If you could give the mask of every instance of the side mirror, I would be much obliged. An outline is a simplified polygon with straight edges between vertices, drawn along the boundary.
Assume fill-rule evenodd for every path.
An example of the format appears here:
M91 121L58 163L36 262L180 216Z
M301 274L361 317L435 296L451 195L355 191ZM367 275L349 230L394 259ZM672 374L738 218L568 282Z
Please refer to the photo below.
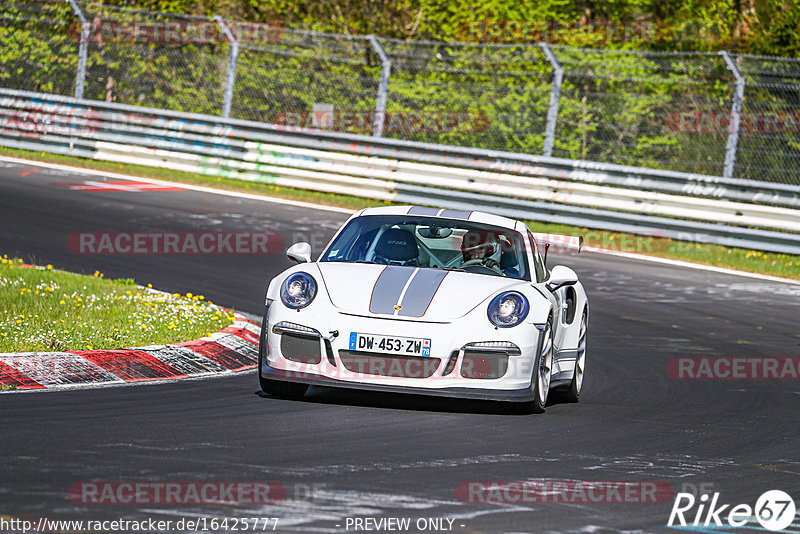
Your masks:
M552 292L564 286L573 285L578 282L577 274L569 267L558 265L553 268L551 272L550 278L546 285L548 289Z
M306 242L299 242L294 244L287 250L286 254L289 259L299 263L307 263L311 262L311 245Z

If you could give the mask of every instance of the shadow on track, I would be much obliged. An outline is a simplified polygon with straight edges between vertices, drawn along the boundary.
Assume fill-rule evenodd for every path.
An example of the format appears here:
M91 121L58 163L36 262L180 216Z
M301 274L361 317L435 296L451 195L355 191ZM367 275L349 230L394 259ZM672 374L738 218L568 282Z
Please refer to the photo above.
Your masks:
M533 416L532 410L526 403L517 403L453 398L412 394L381 392L319 386L312 386L303 398L290 400L272 396L260 390L254 393L264 399L314 404L376 408L383 409L445 413L461 413L481 415L500 415ZM547 407L561 403L560 396L548 401Z

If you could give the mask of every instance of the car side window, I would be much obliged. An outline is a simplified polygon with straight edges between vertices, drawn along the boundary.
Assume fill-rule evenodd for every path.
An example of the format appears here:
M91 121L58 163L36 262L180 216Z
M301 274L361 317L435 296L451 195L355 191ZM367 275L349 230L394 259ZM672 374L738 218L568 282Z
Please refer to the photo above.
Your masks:
M529 229L528 232L528 237L533 254L534 258L534 262L536 277L537 282L541 282L547 279L548 274L545 266L539 253L535 238L533 236Z

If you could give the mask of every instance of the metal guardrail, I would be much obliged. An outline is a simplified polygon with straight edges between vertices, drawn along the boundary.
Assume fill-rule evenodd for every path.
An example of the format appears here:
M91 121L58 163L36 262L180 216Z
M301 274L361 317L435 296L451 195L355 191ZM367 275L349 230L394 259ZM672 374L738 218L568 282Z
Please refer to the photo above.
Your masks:
M282 126L59 96L0 89L0 145L124 163L151 166L361 197L463 209L478 209L522 219L552 222L784 253L800 254L800 186L787 185L479 149L421 143L305 129L291 129Z

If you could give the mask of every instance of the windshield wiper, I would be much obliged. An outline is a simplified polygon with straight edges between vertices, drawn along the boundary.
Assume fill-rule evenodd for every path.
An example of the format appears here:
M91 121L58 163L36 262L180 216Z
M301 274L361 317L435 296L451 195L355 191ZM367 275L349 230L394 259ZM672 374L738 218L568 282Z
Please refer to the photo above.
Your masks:
M342 262L353 263L372 264L377 264L377 263L373 261L361 260L356 260L338 259L334 259L332 260L325 260L323 261L332 262Z

